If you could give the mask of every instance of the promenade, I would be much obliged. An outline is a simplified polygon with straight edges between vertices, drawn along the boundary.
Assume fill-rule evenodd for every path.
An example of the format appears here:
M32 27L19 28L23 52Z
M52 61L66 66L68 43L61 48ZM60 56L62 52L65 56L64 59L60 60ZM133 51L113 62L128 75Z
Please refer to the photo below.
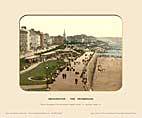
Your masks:
M89 88L88 82L85 87L83 86L82 79L80 76L81 76L82 71L86 65L84 62L81 61L86 58L88 59L92 56L89 55L94 53L92 52L85 52L82 56L78 57L75 61L71 62L71 68L72 66L75 70L76 71L70 70L72 71L67 71L67 68L66 68L54 79L56 80L53 84L49 85L51 89L49 90L54 91L82 91L87 90L88 92ZM62 74L66 74L67 75L66 79L63 79ZM75 84L75 79L79 80L78 81L77 84ZM75 72L79 72L79 74L75 74ZM77 62L79 63L76 63L74 66L74 62Z

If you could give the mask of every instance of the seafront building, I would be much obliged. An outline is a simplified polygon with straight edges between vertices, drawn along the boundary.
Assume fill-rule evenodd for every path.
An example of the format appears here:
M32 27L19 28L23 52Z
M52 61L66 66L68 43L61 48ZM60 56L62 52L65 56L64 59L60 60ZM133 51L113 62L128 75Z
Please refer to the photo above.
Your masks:
M43 41L44 50L45 49L47 49L49 44L49 35L50 34L47 33L43 34L44 43Z
M26 27L21 27L20 32L20 54L25 54L27 51L27 46L28 48L27 43L28 39L27 41L28 37L28 33L26 29Z
M40 32L40 44L39 48L42 49L44 49L44 36L43 32Z
M52 41L52 45L60 45L64 44L64 37L59 35L60 36L54 36Z
M40 46L41 41L39 40L41 40L40 36L40 32L38 31L34 31L36 30L32 29L28 31L30 31L30 37L29 35L30 40L29 38L30 42L29 40L30 44L29 42L30 48L30 50L37 51L37 50Z
M41 50L47 49L50 47L48 46L56 45L60 45L64 44L64 41L66 40L66 36L65 29L63 35L64 36L57 35L59 36L49 36L49 34L48 33L44 33L39 31L36 31L36 30L32 28L33 29L27 30L28 29L24 26L23 25L20 29L20 55L24 55L29 52L31 51L36 52L40 51Z
M34 29L27 30L25 26L23 26L22 28L21 26L20 33L20 52L21 54L25 54L28 51L40 52L42 50L47 49L51 46L56 45L63 45L65 43L84 43L88 44L95 43L96 41L96 37L90 36L85 35L85 34L70 36L66 36L65 28L62 36L61 35L55 36L49 36L49 34L48 33L44 33L39 31L37 31Z
M37 31L34 29L27 30L25 26L22 26L20 30L20 54L24 54L23 55L27 52L31 51L36 52L40 52L42 50L47 49L51 46L56 45L63 45L65 43L94 43L96 40L96 38L92 36L88 36L84 34L71 36L66 36L66 33L64 28L63 35L61 36L62 35L54 36L49 36L49 34L48 33L44 33L39 31Z

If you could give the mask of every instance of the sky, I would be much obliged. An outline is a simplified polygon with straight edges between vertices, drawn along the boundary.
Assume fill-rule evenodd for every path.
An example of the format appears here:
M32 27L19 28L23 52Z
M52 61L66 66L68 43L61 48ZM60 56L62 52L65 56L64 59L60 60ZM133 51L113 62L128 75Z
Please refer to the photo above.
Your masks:
M26 26L28 30L29 29L33 28L38 31L38 30L44 33L49 33L50 36L64 35L63 34L65 28L66 36L70 36L75 35L84 34L97 37L122 37L122 22L120 18L121 17L115 16L25 16L21 18L20 23L20 27L22 26Z

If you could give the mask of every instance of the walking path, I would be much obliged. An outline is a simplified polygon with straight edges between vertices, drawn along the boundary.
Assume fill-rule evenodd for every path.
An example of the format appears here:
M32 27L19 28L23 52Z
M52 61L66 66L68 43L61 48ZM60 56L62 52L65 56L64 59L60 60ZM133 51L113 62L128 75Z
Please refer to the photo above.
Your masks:
M85 52L81 57L77 58L77 60L75 62L80 62L80 64L76 63L76 65L74 65L74 60L72 63L71 61L71 68L72 66L75 70L76 71L70 70L72 71L66 71L66 67L57 77L57 78L54 79L56 80L53 84L49 85L51 89L51 91L82 91L90 89L88 87L88 83L85 87L84 85L83 87L82 78L80 78L80 76L84 67L87 66L82 62L83 58L84 60L86 56L87 58L91 57L89 55L94 53L92 52ZM63 79L62 74L66 74L67 75L66 79ZM75 83L75 79L79 79L78 80L77 86ZM75 74L75 72L79 72L79 74ZM87 56L84 55L88 54L87 55Z
M20 86L23 90L36 89L48 88L47 87L47 85L45 84L41 84L43 85L24 85Z

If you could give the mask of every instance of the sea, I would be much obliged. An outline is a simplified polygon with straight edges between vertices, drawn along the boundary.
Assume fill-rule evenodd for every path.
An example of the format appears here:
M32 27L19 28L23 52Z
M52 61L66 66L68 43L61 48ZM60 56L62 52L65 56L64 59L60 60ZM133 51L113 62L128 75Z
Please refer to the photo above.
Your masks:
M120 37L108 37L106 38L99 38L99 40L103 41L108 43L111 48L112 49L109 49L102 53L98 53L96 54L100 56L104 56L117 57L122 58L122 38Z

